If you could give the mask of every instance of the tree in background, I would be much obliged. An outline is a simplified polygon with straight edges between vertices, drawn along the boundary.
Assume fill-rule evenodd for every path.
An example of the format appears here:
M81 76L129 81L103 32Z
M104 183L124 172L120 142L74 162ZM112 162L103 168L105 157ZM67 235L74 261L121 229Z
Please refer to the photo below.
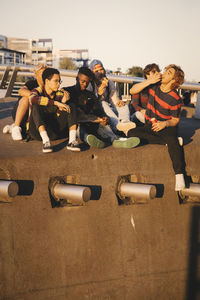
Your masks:
M75 64L72 60L73 59L71 59L67 57L64 57L60 59L59 66L60 69L76 70L77 70L77 66Z
M132 66L134 67L129 68L127 72L127 75L130 75L134 77L143 77L143 69L141 67L137 66Z

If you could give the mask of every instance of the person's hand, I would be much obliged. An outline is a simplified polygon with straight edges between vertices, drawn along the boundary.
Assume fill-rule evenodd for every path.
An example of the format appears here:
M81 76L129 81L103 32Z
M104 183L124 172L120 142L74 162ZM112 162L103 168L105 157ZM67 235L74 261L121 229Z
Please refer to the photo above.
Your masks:
M160 81L161 79L161 74L159 73L157 74L152 75L149 79L146 80L150 83L148 84L154 84Z
M119 100L116 104L117 107L120 107L125 106L125 103L121 100Z
M70 93L69 92L64 90L65 89L61 89L61 90L63 93L64 94L62 99L61 102L64 103L65 103L70 100Z
M98 123L102 125L103 126L107 125L109 118L107 117L101 117L103 118L98 117L94 122L94 123Z
M101 87L104 88L108 86L108 79L105 77L104 77L101 83Z
M157 121L157 122L152 124L152 130L156 132L160 131L165 128L167 124L166 125L166 121Z
M61 111L67 111L69 114L71 111L70 106L64 103L58 102L59 101L54 101L54 105L56 105L59 109Z
M104 77L98 89L98 94L101 95L104 93L104 89L108 86L108 79L105 77Z
M102 126L106 126L108 122L108 117L104 116L106 117L100 118L102 119L100 123Z

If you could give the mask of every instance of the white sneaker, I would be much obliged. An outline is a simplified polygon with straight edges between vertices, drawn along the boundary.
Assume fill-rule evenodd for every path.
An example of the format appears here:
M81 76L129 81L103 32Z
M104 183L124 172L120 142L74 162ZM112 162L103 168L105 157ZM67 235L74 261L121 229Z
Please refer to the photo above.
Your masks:
M79 144L77 140L76 140L72 142L67 144L66 148L69 150L78 152L79 151L81 150Z
M116 127L119 131L123 131L125 134L126 135L127 135L129 130L135 128L136 126L137 125L133 122L129 121L130 122L119 122Z
M182 174L176 174L175 177L175 191L179 191L184 189L185 188L185 184L184 175Z
M47 141L47 142L43 144L43 148L42 149L43 153L49 153L53 151L50 141Z
M22 140L21 127L17 126L14 126L12 129L11 133L12 139L18 141L18 140Z
M12 130L13 126L14 128L14 122L13 124L4 126L3 130L3 134L11 134Z

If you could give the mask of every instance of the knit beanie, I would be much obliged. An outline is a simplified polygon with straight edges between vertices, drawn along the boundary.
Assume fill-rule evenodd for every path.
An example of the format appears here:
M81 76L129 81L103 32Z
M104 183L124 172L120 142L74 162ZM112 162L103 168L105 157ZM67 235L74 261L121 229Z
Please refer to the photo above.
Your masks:
M99 70L97 69L103 68L104 69L102 62L99 60L96 59L92 60L92 61L89 66L89 67L93 72L95 69Z

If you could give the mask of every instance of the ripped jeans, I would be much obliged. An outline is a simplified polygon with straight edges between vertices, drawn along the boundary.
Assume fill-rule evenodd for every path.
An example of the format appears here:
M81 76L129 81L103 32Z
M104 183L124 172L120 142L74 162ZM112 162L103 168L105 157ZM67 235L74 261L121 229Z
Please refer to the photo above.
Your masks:
M118 107L117 106L113 107L107 102L105 101L103 101L101 102L103 110L110 119L111 128L115 131L117 130L116 125L117 127L118 122L129 122L130 120L130 114L129 107L126 103L124 106Z

